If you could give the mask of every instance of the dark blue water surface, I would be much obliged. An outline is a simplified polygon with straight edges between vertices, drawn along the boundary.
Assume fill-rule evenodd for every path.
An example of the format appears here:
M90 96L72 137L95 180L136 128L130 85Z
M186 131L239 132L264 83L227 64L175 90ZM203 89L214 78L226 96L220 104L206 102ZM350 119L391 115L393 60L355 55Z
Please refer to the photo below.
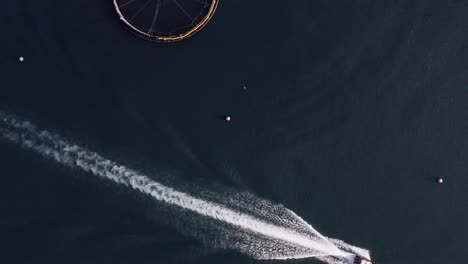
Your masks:
M163 44L147 42L129 33L118 20L111 0L3 0L0 11L0 108L19 115L135 169L166 174L179 180L214 182L248 191L283 204L297 213L324 234L370 250L373 257L383 264L425 263L466 263L465 249L468 244L468 28L468 4L464 1L341 1L329 0L264 1L221 1L213 20L197 35L181 43ZM236 253L205 248L200 242L186 237L147 210L148 204L130 192L82 172L64 168L11 144L0 141L0 250L3 263L261 263ZM445 184L437 185L434 177L444 177ZM221 117L228 113L233 120L227 124ZM317 263L311 259L292 263ZM18 62L18 56L24 56L25 62Z

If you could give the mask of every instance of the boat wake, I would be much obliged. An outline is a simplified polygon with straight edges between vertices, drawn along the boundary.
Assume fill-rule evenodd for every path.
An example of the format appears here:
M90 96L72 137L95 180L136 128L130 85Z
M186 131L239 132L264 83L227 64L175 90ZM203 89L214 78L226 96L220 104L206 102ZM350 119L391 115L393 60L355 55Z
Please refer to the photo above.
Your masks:
M178 219L169 221L185 234L199 239L208 246L237 251L258 259L286 259L314 257L330 264L354 263L357 255L369 259L369 251L346 244L342 241L325 237L293 212L283 206L244 192L227 192L220 194L206 191L197 193L179 190L155 180L151 177L121 165L83 147L71 143L59 136L44 130L40 130L33 124L8 113L0 112L0 136L12 143L17 144L48 159L74 169L80 169L101 178L109 180L137 191L149 197L156 202L168 206L171 210L180 212Z

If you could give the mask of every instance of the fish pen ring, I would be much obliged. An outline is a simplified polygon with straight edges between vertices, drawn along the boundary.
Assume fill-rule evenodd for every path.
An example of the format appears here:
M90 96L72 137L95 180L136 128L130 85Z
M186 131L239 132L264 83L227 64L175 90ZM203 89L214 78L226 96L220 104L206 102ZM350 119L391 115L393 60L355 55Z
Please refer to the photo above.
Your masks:
M185 39L193 35L203 28L211 19L217 7L219 0L113 0L115 9L119 16L129 30L144 39L159 42L173 42Z

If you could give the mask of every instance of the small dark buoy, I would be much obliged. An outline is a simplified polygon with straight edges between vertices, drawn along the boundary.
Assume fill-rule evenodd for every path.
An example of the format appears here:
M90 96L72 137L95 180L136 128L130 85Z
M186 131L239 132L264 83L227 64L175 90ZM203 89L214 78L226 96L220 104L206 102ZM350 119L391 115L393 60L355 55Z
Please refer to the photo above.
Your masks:
M442 178L438 177L436 179L437 183L442 184L444 181Z
M227 115L225 118L226 121L229 122L231 121L231 116Z

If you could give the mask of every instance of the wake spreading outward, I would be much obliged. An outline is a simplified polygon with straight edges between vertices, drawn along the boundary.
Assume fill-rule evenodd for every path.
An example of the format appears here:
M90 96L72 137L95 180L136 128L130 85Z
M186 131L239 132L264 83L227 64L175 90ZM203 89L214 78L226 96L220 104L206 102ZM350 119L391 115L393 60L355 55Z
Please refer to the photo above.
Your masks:
M200 225L200 232L185 230L186 235L192 235L213 247L235 250L258 259L285 259L314 257L331 264L352 263L369 263L370 256L368 251L347 244L342 241L325 237L293 212L282 206L249 194L216 195L196 195L175 189L159 182L137 171L127 168L86 149L68 142L57 135L38 129L32 124L15 116L0 111L0 136L12 143L17 144L46 158L75 169L80 169L94 175L134 189L148 196L157 202L162 203L175 210L181 210L186 213L186 218L198 218L206 224Z

